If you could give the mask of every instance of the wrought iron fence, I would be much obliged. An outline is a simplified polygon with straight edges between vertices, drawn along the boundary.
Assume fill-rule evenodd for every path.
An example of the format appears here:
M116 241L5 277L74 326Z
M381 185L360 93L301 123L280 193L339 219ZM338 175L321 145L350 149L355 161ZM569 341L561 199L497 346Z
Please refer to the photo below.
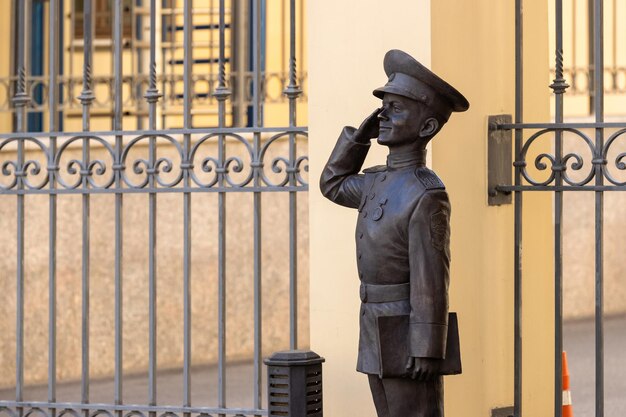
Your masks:
M94 0L84 0L82 12L84 43L82 90L76 98L82 109L82 132L61 132L58 117L50 117L48 132L27 132L27 109L33 104L29 89L44 80L27 77L25 54L28 49L25 40L29 20L26 11L31 1L16 1L17 31L16 70L13 100L16 116L16 132L0 135L0 199L16 199L16 255L16 393L14 401L0 401L0 412L12 417L117 416L248 416L269 414L262 404L262 231L261 226L262 194L269 192L288 192L289 297L288 330L291 350L298 347L298 324L297 194L308 191L306 144L307 128L296 126L297 102L302 96L296 69L296 0L289 1L289 70L284 94L289 105L289 126L274 128L262 127L262 110L264 75L262 69L263 52L260 47L262 0L251 1L252 43L251 100L252 122L250 127L226 127L227 102L232 96L226 64L226 0L219 0L218 41L219 45L218 74L209 83L211 99L217 101L218 127L199 129L192 127L192 111L196 102L191 85L199 79L192 71L194 47L192 40L193 23L192 0L185 0L181 8L183 32L183 129L157 130L157 111L163 100L162 82L168 81L157 74L156 0L143 7L147 12L149 68L147 78L132 78L148 85L143 96L149 125L146 130L126 131L122 125L125 102L124 85L130 81L123 76L123 36L124 0L113 1L113 77L106 81L112 101L112 129L108 131L91 130L92 111L97 105L94 89L98 80L93 76L94 58ZM251 193L253 201L253 331L254 347L253 404L244 408L228 407L226 403L226 202L228 193ZM218 301L218 356L217 405L201 407L191 404L191 250L192 203L197 193L217 193ZM156 252L158 196L163 193L179 194L183 205L183 267L181 273L183 285L183 402L178 406L160 405L157 395L157 256ZM124 199L130 193L148 196L148 277L149 281L148 404L130 405L124 403L123 328L124 243L129 241L123 230ZM109 195L114 201L114 285L115 289L114 326L114 398L110 404L90 404L90 252L92 195ZM57 253L58 199L70 194L79 195L81 200L81 341L81 402L57 402L57 336ZM49 197L49 234L47 278L49 287L48 350L48 398L37 401L24 401L24 377L25 263L27 239L25 233L25 201L38 193ZM61 0L49 0L49 62L46 97L50 116L59 115L72 96L67 89L64 104L58 104L62 88L68 88L59 73L59 29ZM271 150L279 143L285 144L286 155ZM229 145L245 150L239 153L229 151ZM95 148L101 156L92 157Z
M562 364L563 334L563 200L564 192L589 191L595 194L595 355L596 417L604 417L604 271L603 260L604 232L604 193L611 191L626 191L626 161L626 123L609 123L604 121L604 71L593 71L594 111L595 122L585 123L565 123L563 114L564 98L569 86L566 81L564 63L563 0L555 0L555 78L550 87L555 97L554 123L528 123L523 120L524 99L523 88L523 6L524 0L515 0L515 58L516 62L515 83L515 113L513 123L495 123L492 129L514 133L514 184L495 187L500 192L514 194L515 214L514 249L514 417L523 417L523 388L522 367L523 359L522 302L523 296L522 243L523 195L528 192L547 191L554 193L554 327L554 417L561 417L563 408ZM592 55L592 67L604 68L604 0L591 0L590 4ZM582 153L567 150L567 141L581 141L589 151L586 159ZM541 137L545 139L551 150L546 151L546 142L535 151ZM585 129L596 131L593 136L586 134ZM613 129L614 133L606 135L608 129Z

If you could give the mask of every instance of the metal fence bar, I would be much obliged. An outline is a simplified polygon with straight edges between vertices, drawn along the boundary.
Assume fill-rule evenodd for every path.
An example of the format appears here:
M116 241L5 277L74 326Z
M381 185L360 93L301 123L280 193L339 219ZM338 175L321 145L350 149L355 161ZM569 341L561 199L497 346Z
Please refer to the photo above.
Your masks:
M56 272L57 253L56 249L57 239L57 196L52 194L49 197L49 308L48 375L48 402L56 402L56 349L57 339L56 332L57 328L56 319L57 290L56 285ZM48 91L49 105L49 130L52 132L57 130L58 85L57 80L59 65L59 55L57 50L59 23L59 4L57 0L50 0L49 7L49 87ZM48 172L50 189L56 189L55 179L54 158L57 147L57 139L53 136L50 140L50 154L48 160ZM55 417L57 410L49 409L51 417Z
M115 360L114 383L114 403L118 405L123 403L123 194L116 192L115 199L115 279ZM114 82L114 112L113 129L120 132L123 128L122 111L123 111L122 92L123 68L122 43L123 9L123 0L115 0L114 7L113 32L114 53L113 60L114 73L118 75ZM122 186L122 180L121 176L123 139L123 135L115 135L115 188L119 190ZM123 411L117 411L117 417L123 417Z
M89 359L90 337L89 338L90 288L90 196L88 192L82 195L82 319L81 323L82 345L81 403L89 403L89 380L90 376ZM83 89L79 98L83 108L82 116L83 132L90 132L90 106L94 99L92 89L93 31L93 0L84 0L83 12L84 55L83 62ZM89 184L90 142L89 138L83 138L82 143L82 155L81 178L82 188L86 190L90 188ZM88 410L84 409L85 417L89 414Z
M604 333L603 310L603 223L604 201L603 190L595 191L595 383L596 387L595 398L595 417L604 417ZM596 122L604 122L604 59L603 52L604 48L603 33L603 0L594 0L593 14L594 26L593 36L594 50L594 65L597 70L594 75L594 84L595 94L594 109ZM596 172L595 185L600 186L604 185L603 167L605 163L603 154L604 146L604 130L600 127L595 129L596 139L596 154L593 162Z
M186 407L191 405L191 291L190 287L191 271L191 194L186 192L183 196L184 257L183 261L184 265L184 335L183 348L184 352L183 365L183 403ZM193 51L191 45L193 41L192 1L185 1L184 22L184 128L192 128L191 106L192 102L192 77ZM186 134L184 138L184 152L187 159L190 154L190 135ZM190 186L190 178L186 169L184 180L184 186ZM190 417L187 412L184 417Z
M514 417L521 417L522 409L522 355L523 351L522 340L522 214L523 195L521 191L515 191L514 196L515 200L514 243ZM521 124L523 120L523 0L515 0L515 123ZM516 161L521 159L523 132L522 128L516 128L515 133L515 157ZM521 166L515 163L515 185L520 186L522 181Z
M157 194L151 191L148 196L149 204L149 235L148 239L149 263L149 354L148 387L148 399L149 405L155 406L157 402L157 274ZM150 32L149 36L150 48L149 54L150 58L149 71L150 83L145 95L148 106L148 117L149 129L156 130L157 114L157 105L160 95L157 88L156 71L156 0L150 0ZM156 136L149 136L149 167L148 174L149 186L153 189L157 187L158 164L157 159ZM150 417L156 417L156 412L150 411Z
M296 192L289 192L289 256L290 264L289 269L290 281L290 349L295 350L298 346L298 284L297 275L298 271L297 258L297 196ZM289 73L289 84L285 92L289 99L289 126L294 127L297 123L296 113L297 109L296 101L302 92L297 84L296 75L296 0L290 0L290 50ZM292 133L289 136L289 158L291 165L291 170L289 182L291 186L297 183L296 175L297 161L296 135Z
M262 271L262 242L261 238L262 220L262 193L256 192L253 195L253 231L254 303L254 349L253 360L254 375L253 379L254 407L261 408L262 354ZM254 0L252 14L253 46L253 69L254 73L253 104L253 126L257 127L262 125L261 92L262 75L261 60L261 0ZM256 165L254 183L260 186L261 148L261 138L258 132L254 137L254 148L256 152Z
M219 405L225 407L225 366L226 344L226 222L226 193L220 192L218 196L218 310L218 399ZM214 94L218 101L218 128L223 128L226 123L225 115L226 111L225 103L231 93L226 85L225 64L225 0L220 0L219 5L219 65L218 86ZM218 138L218 158L220 170L218 174L218 183L221 188L225 183L225 136L221 133Z
M15 189L1 192L5 195L47 195L54 194L59 195L63 194L68 195L99 194L138 194L153 193L157 194L166 193L181 193L188 192L192 193L196 192L207 193L234 193L273 192L308 191L308 185L300 185L293 187L288 185L282 186L273 186L261 185L259 186L231 187L231 186L220 187L216 186L208 188L193 186L189 188L182 186L175 188L158 187L153 189L148 187L142 188L120 188L122 189L108 188L72 189L61 189L57 187L55 190L45 189L40 190L38 189ZM560 188L575 191L593 191L598 189L598 187L592 186L578 187L568 186ZM529 186L530 190L525 187L521 187L524 191L531 190L542 191L555 190L555 186ZM605 186L601 189L608 190L625 190L626 186ZM514 187L503 186L497 188L503 190L514 191Z
M554 241L555 282L554 293L555 301L554 308L555 314L554 377L554 417L562 417L562 365L563 337L563 299L562 290L563 268L563 192L558 189L555 193L554 222ZM555 61L555 78L551 86L555 95L555 123L563 123L563 95L567 87L563 74L563 9L562 0L555 0L555 36L556 40ZM563 185L563 131L557 130L555 134L555 183L557 187Z
M24 239L25 220L24 215L24 195L18 195L16 211L17 221L17 236L16 293L16 402L23 401L24 367ZM17 62L16 69L18 78L15 95L13 101L16 108L16 130L24 133L26 125L26 107L30 100L26 90L25 47L26 16L25 11L25 2L17 2ZM16 176L18 172L23 175L24 171L24 140L18 140ZM19 176L16 180L19 191L24 189L23 176ZM25 409L19 405L16 409L18 417L22 417Z

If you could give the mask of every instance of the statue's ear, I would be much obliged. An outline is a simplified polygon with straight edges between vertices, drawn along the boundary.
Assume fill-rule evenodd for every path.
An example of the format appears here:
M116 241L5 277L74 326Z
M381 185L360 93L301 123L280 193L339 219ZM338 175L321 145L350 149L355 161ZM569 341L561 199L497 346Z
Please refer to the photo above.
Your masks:
M432 136L437 130L439 126L439 121L435 118L432 117L425 120L419 133L419 137L423 138Z

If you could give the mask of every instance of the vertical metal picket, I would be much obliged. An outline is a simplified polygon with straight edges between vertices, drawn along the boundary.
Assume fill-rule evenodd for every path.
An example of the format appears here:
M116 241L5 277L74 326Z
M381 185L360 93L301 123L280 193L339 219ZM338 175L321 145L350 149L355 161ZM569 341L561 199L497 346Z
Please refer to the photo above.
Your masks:
M183 294L184 302L183 359L183 406L191 407L191 287L191 207L192 201L190 192L184 192L183 197L183 234L184 244L183 267ZM191 47L193 40L192 31L193 25L191 9L192 1L184 1L184 108L184 129L192 129L192 119L191 110L192 96L193 52ZM187 166L190 166L189 158L191 146L191 137L188 133L183 136L184 155L187 161ZM184 171L184 187L189 187L190 183L189 170ZM190 413L185 413L184 417L189 417Z
M262 196L260 192L253 192L253 236L254 300L254 350L253 359L254 375L253 379L254 393L254 407L258 409L261 405L261 394L262 364L261 360L262 350L262 282L261 278L262 258L262 242L261 238L262 218ZM252 14L253 48L253 69L254 73L253 90L253 127L260 128L262 124L262 109L261 105L262 83L261 52L261 0L253 0ZM257 130L254 134L255 166L254 185L257 187L261 186L261 171L262 167L261 152L261 133Z
M114 405L121 405L123 401L123 280L123 194L118 191L115 195L115 258L114 264L115 286L115 342L114 396ZM122 42L123 0L115 0L114 5L113 34L113 47L114 51L113 60L114 71L117 76L114 83L114 89L115 93L113 129L118 132L115 136L115 157L114 162L115 188L119 191L122 187L122 159L123 137L120 133L123 128L122 111L123 113L122 90L123 69ZM116 417L123 417L123 411L119 410Z
M157 187L158 164L157 159L157 145L155 136L149 136L149 142L148 185L150 192L148 196L149 202L149 235L148 239L149 285L149 340L148 401L150 406L157 406L157 195L155 191ZM156 63L156 0L150 0L150 30L149 41L150 45L149 86L144 98L148 104L148 116L149 130L156 131L157 113L156 115L158 101L161 96L157 88ZM150 410L149 417L156 417L156 412Z
M48 267L49 293L48 369L48 402L52 403L56 402L56 387L57 323L56 318L57 296L57 253L56 249L57 241L57 197L54 193L49 195L49 263ZM49 79L48 84L49 132L57 132L58 116L57 112L58 102L58 91L59 55L57 51L58 31L60 27L59 14L59 5L58 0L50 0L48 12L49 16ZM54 158L57 148L57 138L53 135L50 139L50 150L48 158L48 179L51 189L56 189L55 177L56 169ZM49 408L50 417L55 417L57 411L53 408Z
M595 192L595 310L595 381L596 385L595 400L596 417L604 417L604 332L603 309L603 227L604 205L604 192L600 189ZM604 122L604 71L603 8L603 0L594 0L593 13L593 35L594 53L593 62L596 69L593 82L595 94L594 103L595 120L598 125L595 130L595 136L596 142L595 147L596 151L592 162L596 173L595 178L595 184L601 188L604 184L603 169L606 163L604 155L604 130L600 124Z
M226 395L225 391L226 375L225 369L226 351L226 232L226 192L218 192L218 199L218 403L220 407L226 407ZM214 94L218 102L218 128L224 128L226 123L225 117L226 101L230 96L231 92L226 85L225 60L225 0L220 0L219 5L219 65L218 86ZM218 137L218 187L225 187L226 162L225 147L225 136L221 133Z
M522 289L522 215L523 194L521 190L514 190L515 199L514 230L514 417L522 417L522 384L523 380L522 369L523 360L522 329L522 302L523 298ZM515 124L523 124L523 0L515 0ZM522 154L523 132L522 128L515 128L515 186L519 187L522 183L522 175L521 171L523 160Z
M80 173L81 179L81 187L85 192L82 196L82 318L81 322L82 332L82 354L81 399L82 404L89 404L90 372L89 362L90 342L90 208L89 180L90 169L90 139L86 137L82 141L82 157ZM83 90L78 98L82 105L82 131L88 133L90 130L90 107L95 98L92 90L93 62L93 26L94 21L93 0L84 0L83 13L84 53L83 66ZM89 409L85 408L83 412L85 417L89 417Z
M290 263L289 269L290 279L290 349L295 350L298 346L298 284L297 275L298 271L297 256L297 192L289 192L289 247L290 253L289 257ZM289 33L290 49L289 72L289 84L283 93L289 98L289 127L292 128L296 126L297 122L297 99L303 93L297 83L296 74L296 0L290 0L290 29ZM297 167L297 139L295 133L289 133L289 161L291 162L289 184L293 186L297 183L296 173Z
M554 417L562 417L562 365L561 357L563 349L563 292L562 288L563 272L563 191L557 188L563 186L563 173L566 168L563 162L563 130L555 130L555 164L553 168L556 188L554 202L554 269L555 279L554 289L555 305L554 325L555 331L554 360ZM563 77L563 11L562 0L555 0L555 19L556 41L555 59L556 63L556 76L550 87L555 95L555 124L563 123L563 95L568 86Z

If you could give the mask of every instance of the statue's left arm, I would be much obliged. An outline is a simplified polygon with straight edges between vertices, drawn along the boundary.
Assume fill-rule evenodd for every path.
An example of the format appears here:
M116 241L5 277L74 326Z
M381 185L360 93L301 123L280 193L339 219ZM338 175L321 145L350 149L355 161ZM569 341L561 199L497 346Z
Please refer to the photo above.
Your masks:
M409 357L420 358L443 359L445 355L447 335L450 250L449 246L450 228L450 204L446 191L442 189L433 189L425 191L410 219L409 228L410 302L411 306L409 336Z

